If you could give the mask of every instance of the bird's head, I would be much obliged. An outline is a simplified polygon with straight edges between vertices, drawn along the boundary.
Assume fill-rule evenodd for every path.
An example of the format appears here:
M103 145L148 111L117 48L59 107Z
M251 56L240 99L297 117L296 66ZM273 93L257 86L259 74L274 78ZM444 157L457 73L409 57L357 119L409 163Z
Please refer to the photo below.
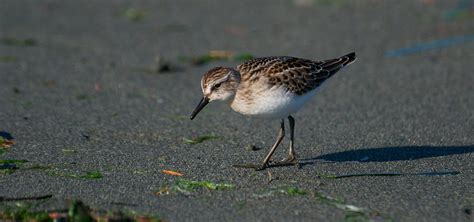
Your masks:
M210 102L216 100L227 100L234 96L239 83L240 83L240 76L239 72L232 68L222 67L215 67L207 72L201 79L201 86L203 94L203 97L200 102L191 115L191 120Z

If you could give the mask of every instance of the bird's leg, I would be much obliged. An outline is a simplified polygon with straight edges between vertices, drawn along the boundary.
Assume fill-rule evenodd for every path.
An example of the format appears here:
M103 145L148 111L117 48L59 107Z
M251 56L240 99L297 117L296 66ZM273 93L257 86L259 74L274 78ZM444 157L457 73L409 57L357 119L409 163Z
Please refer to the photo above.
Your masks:
M272 147L269 152L264 159L262 164L260 165L250 164L238 165L234 165L234 167L250 168L254 168L256 170L262 170L266 168L267 167L270 160L277 147L278 147L285 135L284 123L284 119L282 119L281 122L281 127L276 141Z
M262 168L262 169L266 167L277 147L278 147L285 135L284 122L283 118L281 121L281 127L279 133L279 134L276 141L263 161Z
M289 156L281 161L279 162L274 163L274 165L280 166L285 165L293 165L297 163L297 160L294 148L294 131L295 121L293 117L292 116L288 116L289 123L290 127L290 139Z

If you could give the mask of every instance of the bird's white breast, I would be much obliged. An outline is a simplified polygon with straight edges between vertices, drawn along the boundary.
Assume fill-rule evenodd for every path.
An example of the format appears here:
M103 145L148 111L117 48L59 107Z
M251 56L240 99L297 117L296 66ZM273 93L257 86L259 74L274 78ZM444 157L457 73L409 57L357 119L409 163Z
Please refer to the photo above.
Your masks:
M296 112L315 94L316 90L310 91L302 95L297 95L287 91L282 87L272 87L264 90L251 90L251 92L241 93L238 91L231 105L231 106L235 111L245 115L266 118L285 118Z

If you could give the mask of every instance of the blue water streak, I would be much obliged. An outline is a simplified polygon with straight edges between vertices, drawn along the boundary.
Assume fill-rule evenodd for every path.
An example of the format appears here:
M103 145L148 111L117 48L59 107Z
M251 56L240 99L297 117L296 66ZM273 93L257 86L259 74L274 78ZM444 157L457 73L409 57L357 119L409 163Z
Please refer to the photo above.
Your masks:
M395 50L386 51L385 56L390 57L399 57L413 54L425 51L434 49L443 48L459 44L471 41L474 41L474 35L468 35L464 36L459 36L443 39L433 41L425 43L421 43L408 47Z

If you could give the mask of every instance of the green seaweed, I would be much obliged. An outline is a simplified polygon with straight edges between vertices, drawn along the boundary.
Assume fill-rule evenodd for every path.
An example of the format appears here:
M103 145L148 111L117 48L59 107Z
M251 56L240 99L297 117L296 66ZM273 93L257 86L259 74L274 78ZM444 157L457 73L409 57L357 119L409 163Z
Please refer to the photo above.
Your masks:
M235 186L231 184L225 183L216 183L208 181L198 181L183 179L179 179L173 185L169 186L162 187L158 193L158 194L174 192L179 193L185 194L189 194L196 191L200 189L215 190L226 190L234 188Z
M48 212L44 211L32 211L33 208L43 203L49 198L46 198L36 202L37 203L29 203L17 202L13 205L1 203L0 208L0 221L6 220L21 221L30 221L45 222L54 221L49 217Z
M344 0L315 0L315 3L319 5L328 6L340 6L345 3L347 2Z
M24 39L10 38L2 38L0 40L3 44L11 46L35 46L38 44L36 40L31 38Z
M99 179L103 177L101 173L98 171L89 171L91 172L86 172L86 174L85 175L81 175L77 178L86 179Z
M234 187L233 185L225 183L215 183L208 181L196 181L183 179L178 179L173 187L177 189L189 191L194 191L198 189L199 188L205 188L211 190L218 190L229 189Z
M146 11L134 8L130 8L126 10L121 14L124 16L129 20L135 22L141 21L142 20L146 17L147 13Z
M141 222L145 221L152 222L161 222L162 220L158 215L146 214L142 214L132 210L128 210L125 212L120 212L119 215L123 218L116 220L109 220L112 221L125 221L124 217L125 218L128 218L128 221L134 221Z
M29 221L46 222L53 221L50 217L49 219L48 213L44 211L36 212L31 212L26 208L22 208L18 209L12 208L14 209L9 209L1 211L0 212L0 220L24 221Z
M142 222L146 221L151 222L159 222L164 221L157 215L147 214L129 213L128 216L134 218L133 221Z
M315 196L316 199L320 202L327 205L336 207L343 210L354 212L364 212L365 210L364 208L353 206L355 205L346 204L345 201L339 198L335 198L318 193L316 193Z
M191 145L198 144L203 142L209 140L219 139L220 137L213 135L204 135L206 136L201 136L191 139L183 138L184 142Z
M254 58L253 54L247 53L243 53L235 54L231 52L226 51L214 52L216 51L212 51L207 54L198 56L191 57L181 56L177 59L183 62L189 62L192 64L197 66L206 64L215 61L240 61L240 62L249 60Z
M73 149L66 148L61 150L64 154L70 154L78 152L77 151Z
M0 174L11 174L15 172L15 171L19 169L19 166L23 165L21 164L28 162L25 160L16 160L12 159L14 160L0 160Z
M296 196L305 195L308 193L305 190L294 187L287 187L285 191L285 193L291 196Z
M346 204L344 200L340 198L336 198L324 195L320 193L315 193L314 196L319 202L329 206L335 207L342 210L346 211L345 218L344 216L344 221L351 222L359 222L374 221L375 218L377 222L378 221L394 221L390 217L383 215L376 211L369 211L368 209L348 204Z
M365 213L357 212L350 212L345 214L344 219L345 222L368 222L372 221Z
M316 173L316 174L319 178L330 179L337 179L337 175L326 174L322 173Z
M252 54L248 53L243 53L235 55L232 58L232 60L239 61L246 61L254 58L254 56Z
M24 166L22 165L28 161L25 160L0 160L0 162L4 162L0 164L0 174L11 174L17 171L18 170L49 170L53 168L53 165L38 165L38 164L30 166Z
M11 56L0 56L0 62L8 63L9 62L14 62L18 61L17 57Z
M203 65L209 63L213 61L217 61L226 60L224 59L219 57L208 55L201 55L203 56L199 56L191 58L191 63L194 65Z
M62 210L58 211L35 211L31 210L53 197L51 194L46 196L40 197L42 199L32 198L17 198L23 200L20 202L16 202L11 204L1 203L0 206L0 221L30 221L41 222L64 221L81 222L104 221L145 221L158 222L162 220L159 217L154 215L148 215L140 214L134 211L128 210L115 212L109 211L94 210L80 201L74 199L67 207L67 211ZM35 200L35 202L22 202L27 200Z
M70 221L79 222L91 222L94 220L93 219L89 213L90 211L91 210L80 201L74 200L70 205L68 209L68 218Z
M77 100L89 100L93 98L93 97L92 95L84 94L77 94L76 97Z
M0 169L0 175L3 174L8 175L13 173L17 170L15 169Z
M101 173L98 171L90 171L83 174L68 173L52 172L48 172L49 175L52 176L64 177L78 179L100 179L103 177Z
M269 197L277 193L283 194L291 196L302 196L308 194L304 189L296 188L298 187L286 186L279 186L281 187L276 187L270 188L270 189L260 193L256 194L254 194L255 197L262 198Z
M1 160L0 158L0 164L22 164L28 162L27 160L21 160L13 159Z

